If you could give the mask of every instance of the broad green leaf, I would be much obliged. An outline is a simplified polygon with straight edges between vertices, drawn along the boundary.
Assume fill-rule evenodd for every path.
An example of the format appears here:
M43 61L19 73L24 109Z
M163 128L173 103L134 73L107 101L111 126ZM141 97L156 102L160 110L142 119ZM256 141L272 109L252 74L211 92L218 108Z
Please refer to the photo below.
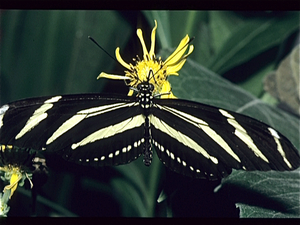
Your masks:
M240 217L245 218L253 217L258 218L291 218L300 217L300 201L299 203L300 195L300 170L288 172L277 172L273 171L267 172L249 172L235 171L227 178L222 181L223 185L227 190L231 198L232 198L236 201L236 205L240 210Z

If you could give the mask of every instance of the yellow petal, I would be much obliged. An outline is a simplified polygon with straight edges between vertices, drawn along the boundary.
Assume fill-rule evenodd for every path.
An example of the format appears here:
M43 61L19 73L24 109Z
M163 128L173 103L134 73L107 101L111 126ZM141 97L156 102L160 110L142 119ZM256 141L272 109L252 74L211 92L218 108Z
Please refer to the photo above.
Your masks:
M187 54L182 57L186 58L193 52L194 48L193 44L192 46L191 44L189 47L189 50Z
M166 70L166 73L169 75L178 75L178 73L177 73L183 66L186 61L186 59L183 59L182 61L178 63L173 65L174 66L168 66Z
M160 93L161 95L162 93L161 98L165 99L168 98L176 98L178 97L174 96L171 90L171 86L169 82L167 81L165 81L162 86L162 88ZM167 94L168 93L170 94Z
M149 55L148 51L145 44L142 33L142 30L141 29L137 29L137 36L139 37L143 50L143 56L145 60L147 59L147 55Z
M103 72L97 77L97 79L104 78L119 80L129 80L127 79L131 80L131 78L126 76L112 74L108 74Z
M11 190L10 197L11 199L11 197L15 191L18 185L18 183L21 179L21 176L18 175L18 173L13 173L10 180L10 184L4 187L4 190L9 190L9 189Z
M134 92L131 88L128 93L128 96L132 96Z
M167 68L167 74L170 75L178 75L178 73L177 73L183 66L186 61L186 58L193 52L194 48L194 47L192 44L190 47L189 45L189 50L187 54L183 56L180 60L172 65L168 65Z
M149 52L150 58L151 59L153 59L155 55L154 50L155 52L155 38L157 26L157 22L158 21L154 20L155 24L155 26L152 31L151 38L151 47Z
M129 70L131 70L130 65L125 62L121 57L119 52L120 48L118 48L120 47L116 48L115 55L116 53L116 57L118 61L121 65Z
M182 57L186 50L188 46L187 44L189 41L189 37L187 34L181 41L180 43L174 52L167 58L165 62L167 63L164 65L171 65L175 63L182 58Z

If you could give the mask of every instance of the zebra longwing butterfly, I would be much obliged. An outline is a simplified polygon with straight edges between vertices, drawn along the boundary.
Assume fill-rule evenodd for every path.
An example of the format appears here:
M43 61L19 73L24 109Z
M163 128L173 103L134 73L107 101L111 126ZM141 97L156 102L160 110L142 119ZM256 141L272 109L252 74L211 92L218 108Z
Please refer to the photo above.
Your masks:
M142 44L144 55L143 60L138 59L135 66L125 63L119 53L119 48L116 49L116 58L127 70L123 76L101 73L99 77L125 80L127 85L132 88L127 96L96 94L68 95L60 96L35 98L18 101L0 107L0 128L1 166L7 164L27 164L35 155L30 149L61 153L65 159L79 164L95 166L116 165L128 163L143 155L145 166L151 164L153 154L152 147L156 148L159 159L172 170L191 177L214 179L225 177L230 173L232 168L247 170L293 170L300 166L300 158L297 150L288 139L274 129L263 123L249 117L230 111L191 101L176 99L167 80L168 76L178 72L185 62L187 57L194 49L190 46L188 53L184 55L190 42L187 34L176 49L165 62L154 55L155 35L157 24L155 20L155 26L152 31L150 52L146 49L141 30L137 29L137 34ZM28 160L17 157L20 152L29 155ZM135 89L136 95L132 96ZM165 97L170 99L161 99Z
M5 152L4 146L16 146L20 148L60 152L68 161L91 166L117 165L131 162L143 154L145 165L150 166L152 158L152 146L154 146L160 160L173 171L192 177L214 179L225 177L230 173L232 168L247 170L276 170L280 171L296 169L300 163L298 152L288 139L274 129L263 123L244 115L195 102L177 99L163 99L153 98L153 85L148 82L143 82L138 85L138 97L89 94L34 98L22 100L5 105L0 108L0 138L3 152Z

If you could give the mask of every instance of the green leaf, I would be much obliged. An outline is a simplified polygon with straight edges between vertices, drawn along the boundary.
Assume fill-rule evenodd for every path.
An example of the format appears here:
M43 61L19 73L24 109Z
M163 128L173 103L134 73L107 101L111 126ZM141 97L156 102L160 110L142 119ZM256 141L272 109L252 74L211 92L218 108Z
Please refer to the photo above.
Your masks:
M158 194L158 185L162 166L160 161L154 153L154 157L152 162L151 167L145 167L142 161L142 157L136 161L133 162L127 165L114 167L124 176L121 178L114 178L111 183L112 187L120 194L119 198L123 200L120 202L122 206L123 216L132 216L147 217L151 217L155 216L155 210L156 202ZM136 214L132 214L133 211Z
M166 48L171 47L170 45L172 42L169 18L169 13L166 11L157 11L153 10L155 11L143 11L144 14L148 20L149 24L154 24L154 20L156 20L158 24L157 32L157 36L160 44L162 47L162 48Z
M260 69L257 73L247 79L247 80L240 83L238 85L245 90L248 91L255 96L258 97L264 92L262 80L263 82L264 78L268 72L272 71L273 67L274 69L274 64L272 63L270 64L269 64Z
M300 197L300 182L299 169L291 172L277 172L273 171L267 172L254 172L234 171L228 178L224 179L222 183L228 191L231 198L232 198L237 202L236 205L240 210L240 217L245 218L253 217L258 218L291 218L300 217L300 205L299 201Z
M225 43L232 35L235 29L242 26L244 22L244 20L236 14L232 12L228 11L210 11L209 14L209 20L208 24L209 24L212 35L212 40L213 48L215 53L218 54L218 53Z
M232 68L245 62L265 51L277 45L282 42L285 38L299 27L299 13L294 12L281 17L276 17L272 19L254 19L247 21L236 27L232 34L228 37L226 42L224 42L222 47L218 53L213 57L207 67L220 74L224 73Z
M71 10L65 11L53 10L49 11L39 10L30 10L26 11L14 10L1 12L2 35L1 42L1 103L28 97L69 93L92 92L99 92L104 85L105 81L97 81L96 78L101 71L111 71L115 61L112 60L86 37L91 36L99 42L101 46L113 55L115 50L118 46L122 48L126 43L132 30L125 20L120 20L118 13L111 11L78 11Z

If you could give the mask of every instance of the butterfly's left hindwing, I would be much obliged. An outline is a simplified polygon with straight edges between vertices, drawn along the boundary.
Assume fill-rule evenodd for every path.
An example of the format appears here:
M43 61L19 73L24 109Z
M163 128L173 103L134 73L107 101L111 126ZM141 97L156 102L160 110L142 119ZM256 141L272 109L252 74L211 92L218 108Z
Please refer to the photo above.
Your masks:
M82 164L98 166L103 165L114 165L127 163L137 158L142 152L143 124L144 120L140 110L134 98L125 97L123 98L86 94L84 95L72 95L37 98L18 101L2 107L0 137L1 145L12 145L21 148L31 148L35 150L43 150L61 153L67 160Z

